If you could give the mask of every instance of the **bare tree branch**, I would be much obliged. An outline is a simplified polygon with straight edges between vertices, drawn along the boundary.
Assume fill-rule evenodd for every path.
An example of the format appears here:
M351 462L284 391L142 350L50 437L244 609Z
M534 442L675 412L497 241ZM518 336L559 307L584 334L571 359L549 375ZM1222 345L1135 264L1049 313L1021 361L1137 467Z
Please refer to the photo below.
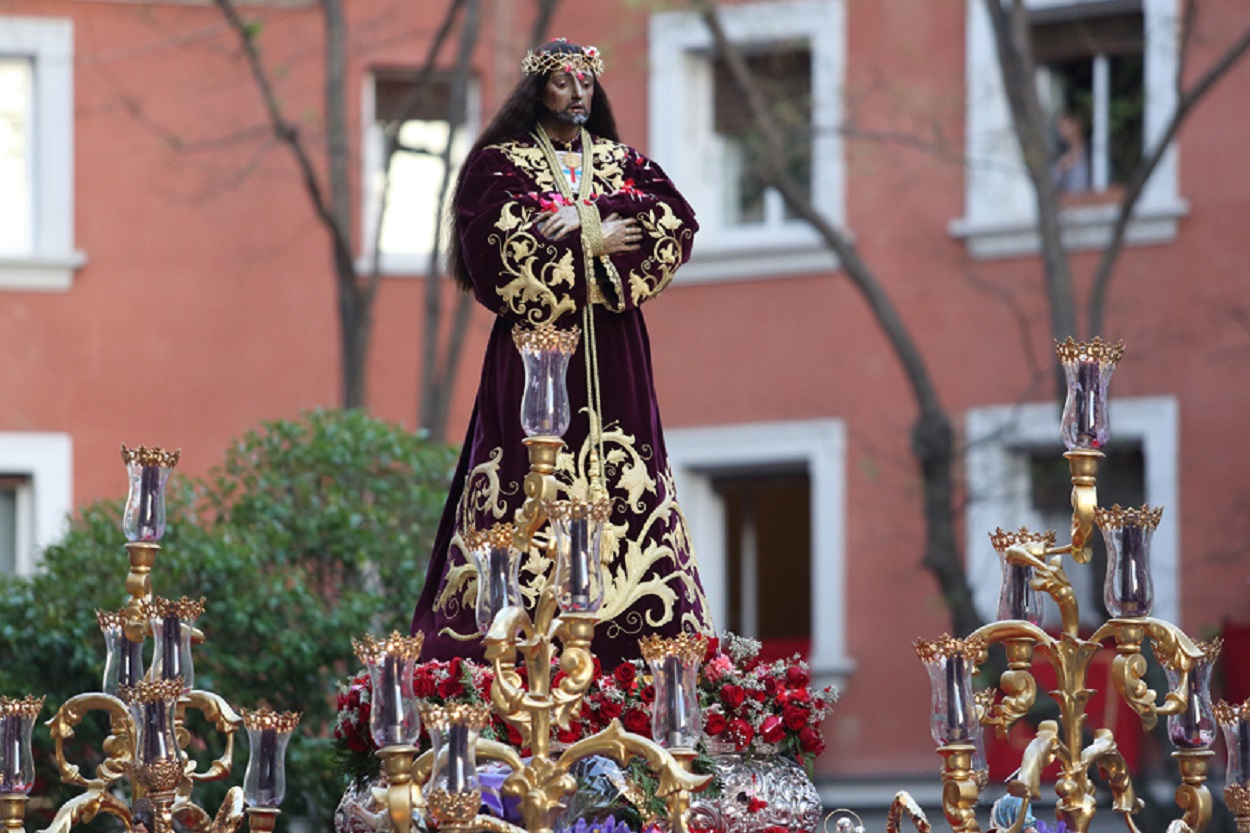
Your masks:
M536 0L537 12L531 29L530 44L536 46L546 41L551 21L559 5L560 0Z
M888 293L850 240L816 209L782 162L787 158L784 142L746 62L724 32L712 0L695 0L695 6L712 34L717 53L724 58L736 88L745 103L755 132L748 138L763 146L757 155L760 177L780 193L788 209L816 230L828 248L836 254L850 280L868 304L906 374L920 413L912 428L912 452L921 468L925 525L925 551L921 562L936 576L951 612L953 629L964 634L980 625L956 543L954 517L954 434L951 422L941 403L922 355Z
M1034 81L1035 67L1030 43L1028 13L1022 0L1013 0L1010 10L1004 8L1002 0L984 0L991 22L1013 126L1035 197L1042 263L1050 310L1052 336L1057 339L1078 335L1077 329L1075 296L1068 257L1062 240L1061 209L1055 187L1051 181L1049 167L1050 150L1047 138L1047 124ZM1062 387L1062 378L1056 375L1056 384Z
M364 406L364 372L370 325L368 304L372 293L363 293L358 283L352 256L350 217L350 192L338 179L347 166L345 154L346 129L335 121L344 114L326 114L330 156L331 184L328 196L317 174L309 152L297 127L284 116L260 56L256 41L257 30L242 20L231 0L213 0L237 37L266 108L274 135L290 149L300 171L301 179L319 221L329 234L338 293L342 368L342 406L352 408ZM338 0L322 0L322 9L326 25L327 58L345 64L342 43L344 25ZM344 69L327 66L327 106L342 100L329 89L336 83L342 84ZM335 162L335 154L344 154L344 159Z
M1250 26L1240 36L1207 70L1189 89L1180 95L1177 106L1162 133L1130 175L1111 232L1111 238L1101 254L1092 285L1088 316L1091 334L1100 333L1104 325L1106 297L1115 265L1122 250L1125 236L1132 214L1144 191L1146 185L1192 110L1227 72L1235 66L1250 50ZM1187 8L1186 21L1191 25L1196 13L1192 5ZM1182 45L1191 38L1191 30L1182 33ZM1183 69L1183 63L1178 71L1178 82Z

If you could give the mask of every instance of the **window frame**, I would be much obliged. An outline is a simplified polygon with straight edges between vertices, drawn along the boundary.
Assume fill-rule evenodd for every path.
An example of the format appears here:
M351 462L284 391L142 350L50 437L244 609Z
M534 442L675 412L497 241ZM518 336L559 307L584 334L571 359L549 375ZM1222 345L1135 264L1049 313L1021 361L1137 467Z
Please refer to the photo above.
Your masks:
M668 459L698 562L713 622L725 620L728 588L724 501L716 492L713 481L718 473L779 465L805 465L810 483L811 551L811 650L808 663L818 684L843 686L856 665L847 652L848 638L846 615L846 425L839 418L667 429L664 436Z
M87 262L84 253L74 250L74 162L73 23L70 19L25 17L0 15L0 54L31 60L33 73L32 128L33 161L31 175L31 248L27 253L0 254L0 290L57 292L70 290L75 272Z
M376 96L378 72L368 71L362 77L361 104L361 127L362 135L360 209L362 235L356 264L358 271L365 272L371 269L374 256L374 244L377 238L379 195L377 189L384 151L383 133L377 121L377 101ZM379 274L390 277L422 277L427 276L430 252L426 251L390 254L383 251L378 259ZM461 129L466 150L476 141L481 122L480 86L474 78L468 85L465 107L465 121Z
M28 483L17 489L16 575L30 575L38 569L41 551L60 540L66 529L67 519L72 509L72 441L68 434L45 432L0 432L0 471L28 479Z
M964 215L950 222L949 233L964 240L970 253L981 260L1036 254L1041 249L1036 227L1036 204L1012 126L989 15L982 0L967 0L966 29L966 83L965 198ZM1175 79L1179 70L1178 0L1140 0L1145 40L1143 51L1145 94L1142 147L1146 154L1163 134L1178 102ZM1125 234L1126 245L1168 243L1177 237L1179 219L1188 213L1188 205L1180 195L1177 143L1172 141L1146 185ZM1063 208L1063 241L1070 250L1099 249L1108 244L1119 201ZM1105 4L1108 0L1024 0L1029 11Z
M837 261L813 229L799 219L772 226L725 226L722 220L723 193L719 185L723 158L712 131L713 39L700 15L689 11L654 13L649 24L649 154L673 176L688 201L698 209L701 228L692 258L678 274L677 280L686 283L767 277L836 269ZM836 226L845 221L845 160L840 130L846 59L846 0L782 0L719 7L718 13L728 38L743 46L806 42L811 58L813 200L817 209Z
M1064 450L1060 438L1061 406L1046 403L970 408L965 417L967 488L965 563L977 611L986 622L995 618L1001 571L988 535L998 528L1013 530L1023 526L1040 533L1038 514L1029 505L1028 451L1052 448L1057 456ZM1164 519L1152 536L1151 559L1155 596L1153 616L1179 623L1181 598L1179 464L1179 404L1174 397L1115 398L1108 404L1112 438L1135 440L1141 444L1145 468L1145 503L1165 507ZM1056 530L1062 545L1068 541L1069 530Z

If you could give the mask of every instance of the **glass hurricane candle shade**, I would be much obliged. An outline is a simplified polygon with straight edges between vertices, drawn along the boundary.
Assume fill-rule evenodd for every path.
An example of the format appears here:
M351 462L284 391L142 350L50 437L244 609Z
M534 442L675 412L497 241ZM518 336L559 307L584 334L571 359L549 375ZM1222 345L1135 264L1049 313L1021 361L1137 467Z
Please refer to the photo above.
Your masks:
M180 758L176 729L177 701L183 690L182 680L176 678L171 680L144 681L132 688L121 690L122 698L129 706L135 721L137 763L141 766L150 767L175 764Z
M486 633L500 610L507 606L518 606L522 605L519 588L519 552L512 547L512 539L515 531L513 524L498 524L485 531L472 530L465 534L466 543L476 569L477 584L476 621L479 633Z
M246 803L251 807L277 809L284 799L286 786L285 755L292 733L298 724L300 714L291 712L277 713L264 708L255 712L243 711L242 716L249 743L249 757L243 784Z
M370 712L370 730L373 741L379 748L414 745L419 735L420 724L413 682L414 669L422 644L421 634L405 637L396 632L382 641L368 636L354 643L356 654L369 672L372 690L372 706Z
M1185 712L1167 718L1169 741L1178 749L1205 749L1214 742L1216 735L1216 723L1210 695L1211 673L1222 643L1219 639L1200 643L1196 646L1204 653L1202 659L1196 661L1189 675ZM1170 690L1175 691L1183 672L1165 665L1164 669L1167 676Z
M569 426L570 412L566 381L569 360L576 347L580 331L578 327L564 332L545 324L533 330L513 329L514 341L522 357L525 375L521 409L521 423L526 436L562 436Z
M129 479L129 489L123 517L123 531L128 541L158 543L164 535L166 522L165 505L165 489L169 475L178 460L178 452L166 452L158 448L146 448L142 446L132 450L122 446L122 453Z
M917 641L917 651L929 674L931 687L931 735L939 745L959 743L975 744L981 732L972 689L972 675L975 659L981 652L980 643L955 639L948 636L934 642Z
M695 749L702 734L702 722L696 686L698 670L706 652L707 642L705 637L692 634L683 634L679 637L666 639L654 635L640 640L640 649L651 670L655 691L655 698L651 716L652 738L664 748Z
M990 535L991 541L999 556L1001 569L1001 580L998 598L997 615L998 620L1023 620L1039 626L1044 614L1042 593L1033 588L1034 569L1026 564L1011 564L1007 559L1007 549L1018 544L1036 543L1045 546L1054 546L1055 536L1054 532L1034 533L1023 527L1017 532L1005 532L1000 528Z
M462 794L481 789L476 763L476 745L480 732L489 724L490 712L486 707L456 704L430 707L422 710L422 719L430 735L433 759L430 778L426 786L426 792L437 791Z
M1113 617L1132 618L1150 616L1153 604L1153 583L1150 565L1150 544L1163 510L1145 506L1140 509L1122 509L1117 505L1109 509L1095 509L1095 519L1103 533L1108 555L1104 586L1104 601L1108 611Z
M191 639L196 619L203 613L204 599L194 601L185 597L175 600L153 597L149 610L153 634L154 648L152 673L155 679L169 680L179 678L183 681L184 693L188 693L194 688L194 668Z
M1109 425L1107 407L1107 391L1112 374L1123 351L1122 343L1113 344L1103 342L1098 337L1089 343L1075 342L1070 338L1056 347L1064 370L1068 388L1061 423L1061 433L1067 450L1098 450L1105 446L1109 438Z
M558 607L565 613L596 613L602 605L604 597L604 586L601 562L601 544L604 524L610 511L610 503L606 498L592 503L578 500L547 502L544 506L552 527L556 551L555 583Z
M29 697L19 700L0 696L0 795L29 795L34 782L35 772L32 750L32 734L35 721L43 706L44 698Z
M1215 706L1214 711L1217 720L1223 732L1227 754L1226 779L1227 786L1250 790L1250 699L1238 705L1221 702Z
M132 687L144 678L143 643L131 641L124 633L125 611L107 612L97 610L97 619L105 639L106 647L106 660L103 674L102 689L107 694L116 695L121 687Z

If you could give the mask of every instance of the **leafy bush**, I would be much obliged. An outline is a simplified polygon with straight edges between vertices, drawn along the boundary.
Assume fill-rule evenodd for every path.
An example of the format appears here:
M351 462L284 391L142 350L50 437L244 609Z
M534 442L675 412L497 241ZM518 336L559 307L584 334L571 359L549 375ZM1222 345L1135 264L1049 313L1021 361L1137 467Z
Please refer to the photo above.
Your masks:
M298 420L266 423L232 443L221 466L204 481L173 476L168 494L168 528L152 574L156 596L207 598L205 615L197 622L207 640L194 651L197 688L215 691L236 707L303 711L304 718L287 754L288 791L283 814L305 817L314 829L327 829L344 782L333 761L330 737L334 715L335 681L350 669L352 636L407 630L454 461L453 452L358 412L315 411ZM73 694L100 689L105 650L94 611L119 609L125 601L127 561L120 521L124 498L88 505L77 514L65 539L44 553L42 571L34 576L2 579L0 593L0 692L13 696L47 694L44 719ZM41 771L35 792L52 800L33 803L31 816L41 815L40 804L56 806L78 791L61 787L46 728L35 730ZM77 732L71 757L91 778L106 725L93 716ZM198 799L213 813L227 784L241 783L246 751L235 753L235 774L214 793L197 789ZM204 762L220 753L221 743L210 728L205 749L194 743L191 752ZM44 826L33 817L27 827Z

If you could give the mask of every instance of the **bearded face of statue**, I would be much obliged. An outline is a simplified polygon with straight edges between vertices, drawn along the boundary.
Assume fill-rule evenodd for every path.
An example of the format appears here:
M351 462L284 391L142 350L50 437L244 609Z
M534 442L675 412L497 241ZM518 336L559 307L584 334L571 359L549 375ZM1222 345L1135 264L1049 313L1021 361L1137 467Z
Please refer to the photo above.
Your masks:
M545 111L555 122L571 125L579 126L585 123L589 117L593 99L595 83L593 74L586 72L552 72L543 91L542 103Z

